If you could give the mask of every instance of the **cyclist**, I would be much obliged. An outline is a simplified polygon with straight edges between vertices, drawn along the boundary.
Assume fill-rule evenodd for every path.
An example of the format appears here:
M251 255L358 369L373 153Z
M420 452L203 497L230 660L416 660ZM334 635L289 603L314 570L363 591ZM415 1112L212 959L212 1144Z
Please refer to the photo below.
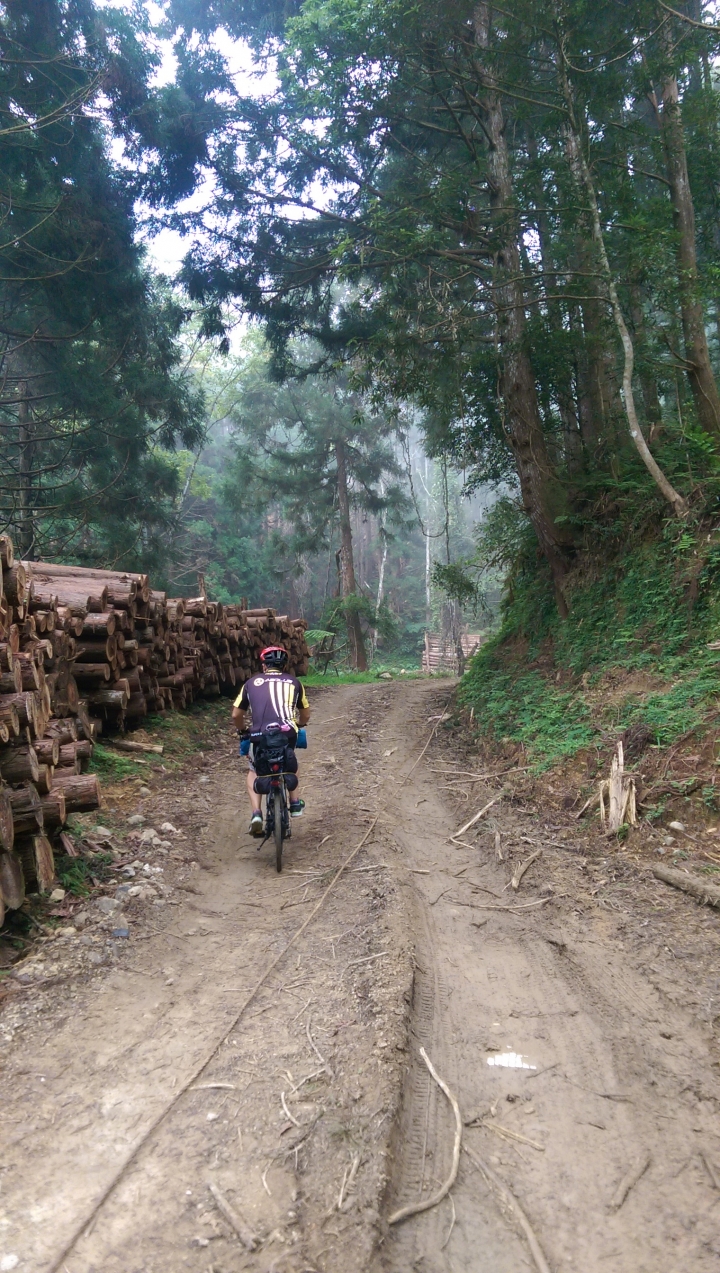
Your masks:
M261 673L248 679L233 705L232 720L240 731L245 730L248 710L252 716L253 733L260 733L270 729L279 729L287 733L290 763L296 764L294 750L298 735L298 728L306 725L310 717L309 703L303 686L299 680L285 671L288 661L287 651L282 646L268 646L260 653ZM249 757L250 767L247 776L247 788L252 810L250 833L259 838L264 834L260 795L254 790L255 770L253 758ZM296 787L289 805L291 817L301 816L305 805Z

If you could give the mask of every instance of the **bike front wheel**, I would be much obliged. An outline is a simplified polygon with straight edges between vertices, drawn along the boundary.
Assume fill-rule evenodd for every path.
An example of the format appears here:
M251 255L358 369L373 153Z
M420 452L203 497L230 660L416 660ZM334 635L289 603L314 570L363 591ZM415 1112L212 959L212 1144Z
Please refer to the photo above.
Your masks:
M274 811L274 839L276 851L276 865L278 874L282 871L282 855L284 831L284 807L283 794L279 789L275 789L273 793Z

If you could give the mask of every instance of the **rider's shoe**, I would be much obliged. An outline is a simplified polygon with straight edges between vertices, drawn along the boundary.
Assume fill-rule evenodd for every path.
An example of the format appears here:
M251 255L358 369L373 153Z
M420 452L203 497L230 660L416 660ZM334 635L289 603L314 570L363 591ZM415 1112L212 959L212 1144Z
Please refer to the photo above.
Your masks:
M291 817L297 817L301 816L305 807L305 802L301 799L296 800L291 800L289 806Z
M250 823L250 834L256 837L261 837L263 834L263 819L261 811L255 811L252 815Z

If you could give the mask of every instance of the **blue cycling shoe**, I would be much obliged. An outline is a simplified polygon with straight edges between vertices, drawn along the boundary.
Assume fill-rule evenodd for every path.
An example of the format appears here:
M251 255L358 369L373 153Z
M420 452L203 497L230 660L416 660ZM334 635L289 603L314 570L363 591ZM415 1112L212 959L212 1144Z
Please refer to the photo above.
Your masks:
M305 807L305 802L301 798L296 800L291 800L289 806L291 817L297 817L301 816Z

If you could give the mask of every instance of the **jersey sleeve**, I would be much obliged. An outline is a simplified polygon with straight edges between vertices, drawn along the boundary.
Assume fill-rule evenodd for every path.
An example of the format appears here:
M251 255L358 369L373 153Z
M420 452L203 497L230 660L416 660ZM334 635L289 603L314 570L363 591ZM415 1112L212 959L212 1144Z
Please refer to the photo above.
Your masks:
M250 705L247 693L247 682L246 682L237 698L234 702L233 707L245 711L249 710Z
M299 710L304 710L309 708L309 701L307 697L305 689L302 683L298 680L297 684L298 688L298 694L296 702L297 708Z

